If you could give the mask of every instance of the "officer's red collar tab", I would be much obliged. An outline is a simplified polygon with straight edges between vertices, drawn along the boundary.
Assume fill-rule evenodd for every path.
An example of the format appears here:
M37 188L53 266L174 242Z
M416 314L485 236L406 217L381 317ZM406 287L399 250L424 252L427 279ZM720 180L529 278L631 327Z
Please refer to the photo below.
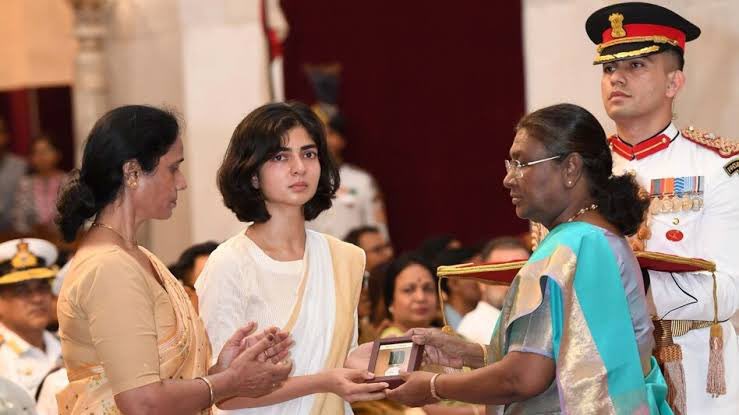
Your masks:
M615 135L609 138L609 143L611 148L615 153L628 160L640 160L667 148L670 146L671 138L664 134L660 134L649 139L643 141L633 146L625 142Z

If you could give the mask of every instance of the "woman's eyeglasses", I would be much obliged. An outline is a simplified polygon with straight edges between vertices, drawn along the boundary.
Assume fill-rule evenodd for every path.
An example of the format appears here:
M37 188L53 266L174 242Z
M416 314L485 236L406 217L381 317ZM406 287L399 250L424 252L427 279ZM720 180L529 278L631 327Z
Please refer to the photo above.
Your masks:
M505 160L505 166L507 174L511 174L516 179L522 178L523 174L522 170L523 168L531 166L548 161L558 159L562 157L562 155L558 155L550 157L528 162L522 163L518 160Z

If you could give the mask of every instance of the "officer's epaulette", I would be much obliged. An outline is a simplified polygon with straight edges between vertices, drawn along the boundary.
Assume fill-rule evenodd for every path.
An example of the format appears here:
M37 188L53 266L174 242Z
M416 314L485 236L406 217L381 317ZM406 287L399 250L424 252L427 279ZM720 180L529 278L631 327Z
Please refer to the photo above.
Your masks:
M728 158L739 154L739 141L719 136L715 133L701 131L691 126L681 131L682 135L687 139L701 146L709 149L717 153L723 158Z

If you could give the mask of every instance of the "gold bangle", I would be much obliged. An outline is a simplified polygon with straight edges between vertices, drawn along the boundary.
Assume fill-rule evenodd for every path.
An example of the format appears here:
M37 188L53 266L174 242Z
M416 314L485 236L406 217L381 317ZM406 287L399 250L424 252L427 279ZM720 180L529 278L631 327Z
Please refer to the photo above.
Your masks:
M487 346L481 343L478 343L482 350L483 356L483 367L484 367L488 365L488 353Z
M200 376L195 378L196 379L202 380L207 386L209 391L209 403L208 408L212 407L215 403L215 396L213 386L211 382L207 377Z
M430 380L430 392L433 398L439 401L440 401L444 400L437 394L436 387L436 379L442 374L438 373L434 374Z

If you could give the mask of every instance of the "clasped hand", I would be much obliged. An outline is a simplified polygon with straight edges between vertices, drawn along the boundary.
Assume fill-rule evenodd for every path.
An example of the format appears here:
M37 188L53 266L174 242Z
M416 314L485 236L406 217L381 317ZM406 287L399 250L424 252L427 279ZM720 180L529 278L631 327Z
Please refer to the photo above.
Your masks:
M294 343L289 334L274 327L268 328L257 334L252 334L256 328L256 323L251 322L235 332L232 336L224 345L219 355L216 365L211 369L211 373L222 371L230 371L235 383L235 396L255 398L268 394L280 387L289 375L292 369L292 362L288 359L289 349Z

